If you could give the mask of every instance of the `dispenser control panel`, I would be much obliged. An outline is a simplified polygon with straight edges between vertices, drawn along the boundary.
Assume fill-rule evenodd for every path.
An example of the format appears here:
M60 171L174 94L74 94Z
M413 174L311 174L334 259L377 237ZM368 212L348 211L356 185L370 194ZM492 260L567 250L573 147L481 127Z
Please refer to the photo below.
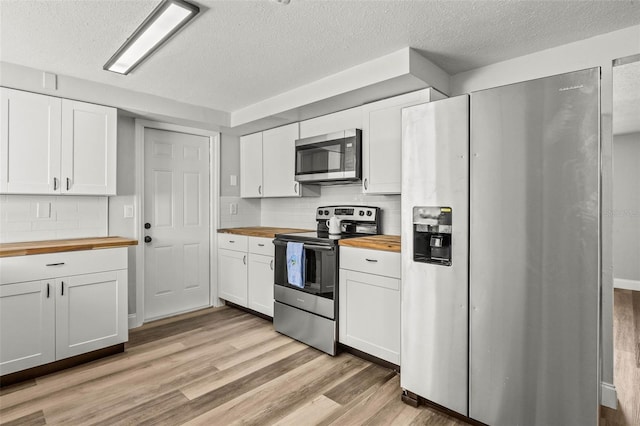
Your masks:
M413 206L413 231L414 247L413 260L417 262L431 263L446 266L451 266L452 262L451 254L452 238L452 211L451 207L436 206Z

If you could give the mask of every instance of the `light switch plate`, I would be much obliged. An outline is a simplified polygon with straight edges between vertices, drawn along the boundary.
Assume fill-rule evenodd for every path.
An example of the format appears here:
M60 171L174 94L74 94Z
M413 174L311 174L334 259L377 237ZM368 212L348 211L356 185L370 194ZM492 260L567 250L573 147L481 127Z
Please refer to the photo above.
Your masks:
M237 186L237 175L230 175L230 186Z
M134 216L134 206L132 205L124 205L124 218L133 218Z

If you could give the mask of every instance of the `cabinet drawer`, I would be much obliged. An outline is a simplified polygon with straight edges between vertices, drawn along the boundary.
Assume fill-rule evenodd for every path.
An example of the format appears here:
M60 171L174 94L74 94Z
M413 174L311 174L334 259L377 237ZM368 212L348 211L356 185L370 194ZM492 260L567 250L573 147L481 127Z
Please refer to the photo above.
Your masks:
M236 251L248 251L248 236L224 233L218 233L218 248L226 249Z
M364 249L349 247L340 247L340 268L363 272L373 274L397 278L401 278L401 257L400 253L369 249Z
M46 279L90 273L123 269L127 269L127 247L115 248L43 254L0 258L0 284L4 284Z
M253 237L249 237L248 242L249 246L248 250L250 253L259 254L267 256L274 256L274 250L273 239L269 238Z

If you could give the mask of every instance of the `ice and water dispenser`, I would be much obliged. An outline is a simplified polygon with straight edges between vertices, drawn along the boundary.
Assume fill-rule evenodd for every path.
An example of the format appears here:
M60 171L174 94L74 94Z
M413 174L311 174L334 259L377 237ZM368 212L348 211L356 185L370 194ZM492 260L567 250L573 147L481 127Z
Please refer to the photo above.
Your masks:
M414 248L413 259L417 262L431 263L446 266L451 266L452 262L451 256L452 218L452 209L448 207L415 206L413 209L413 228Z

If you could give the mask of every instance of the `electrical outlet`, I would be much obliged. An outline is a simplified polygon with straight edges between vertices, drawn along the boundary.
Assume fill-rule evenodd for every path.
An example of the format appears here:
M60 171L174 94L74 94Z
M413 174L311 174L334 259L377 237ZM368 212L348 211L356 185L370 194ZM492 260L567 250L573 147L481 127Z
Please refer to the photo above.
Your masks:
M36 217L39 218L50 218L51 216L51 203L49 202L38 202L37 205L37 210Z
M236 203L230 203L230 214L233 215L237 215L238 211L238 204Z

